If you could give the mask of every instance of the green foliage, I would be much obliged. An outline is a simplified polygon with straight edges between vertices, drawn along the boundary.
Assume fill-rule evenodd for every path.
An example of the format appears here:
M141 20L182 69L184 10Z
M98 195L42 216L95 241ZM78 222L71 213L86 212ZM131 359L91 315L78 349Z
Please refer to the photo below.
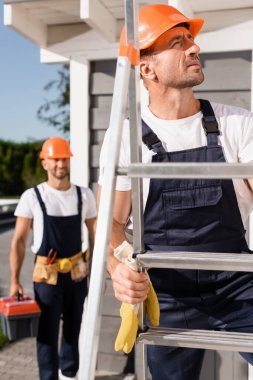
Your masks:
M63 65L58 72L58 78L52 81L45 85L44 90L47 91L54 89L58 92L58 96L52 100L45 99L44 104L38 109L37 114L38 118L43 122L51 126L55 127L62 132L67 133L69 132L70 122L69 108L70 98L70 88L69 73L69 69L68 65Z
M38 157L43 142L41 141L22 143L18 143L0 140L0 196L7 195L9 196L14 195L19 195L26 189L36 185L46 179L46 174L41 166L40 160Z
M8 342L8 338L3 335L1 324L1 319L0 322L0 349Z
M8 339L5 335L4 337L2 326L1 319L2 319L0 315L0 349L4 347L3 346L7 343L8 343L9 340ZM0 295L1 297L1 293Z

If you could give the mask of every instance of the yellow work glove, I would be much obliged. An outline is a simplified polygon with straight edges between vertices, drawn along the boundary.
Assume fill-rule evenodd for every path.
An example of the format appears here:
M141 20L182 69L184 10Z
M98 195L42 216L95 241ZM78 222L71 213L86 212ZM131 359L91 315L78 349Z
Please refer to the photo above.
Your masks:
M149 283L150 288L149 292L145 301L146 311L148 315L149 320L152 326L156 327L159 326L160 312L159 304L156 293L151 282Z
M138 326L138 315L139 309L141 304L132 305L124 303L122 303L120 308L121 324L115 343L115 350L117 351L122 350L126 353L131 352L135 342L137 334ZM144 306L147 312L149 320L152 326L158 326L159 324L160 311L157 297L151 282L150 283L150 289L146 300ZM132 246L128 242L124 241L120 246L115 249L114 253L115 257L126 264L133 270L138 270L136 260L132 258L133 250Z
M138 319L137 314L136 314L132 305L126 303L122 303L120 308L121 324L115 343L115 351L119 351L122 350L126 353L132 352L131 351L135 343L138 327Z

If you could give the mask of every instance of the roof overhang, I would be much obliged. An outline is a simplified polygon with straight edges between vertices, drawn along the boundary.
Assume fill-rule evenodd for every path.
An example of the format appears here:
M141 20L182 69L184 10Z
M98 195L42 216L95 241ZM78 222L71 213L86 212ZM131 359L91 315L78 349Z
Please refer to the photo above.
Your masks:
M124 0L4 0L4 23L38 45L42 50L42 61L62 62L72 58L79 60L88 59L92 60L97 59L113 58L117 57L119 35L124 19ZM189 17L199 17L205 19L205 24L202 31L196 40L204 52L247 50L253 49L253 0L191 0L187 1L183 0L159 1L159 3L169 4L176 7ZM156 1L146 0L140 0L138 5L152 4Z

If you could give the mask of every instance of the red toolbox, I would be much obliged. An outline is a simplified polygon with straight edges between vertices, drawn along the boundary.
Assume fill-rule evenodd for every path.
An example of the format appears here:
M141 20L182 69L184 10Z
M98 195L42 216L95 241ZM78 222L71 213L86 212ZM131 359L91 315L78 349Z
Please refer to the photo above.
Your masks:
M41 311L36 301L24 295L21 299L16 297L9 298L11 297L0 298L0 311L3 334L8 337L9 341L21 339L27 337L33 337L37 336L39 319Z

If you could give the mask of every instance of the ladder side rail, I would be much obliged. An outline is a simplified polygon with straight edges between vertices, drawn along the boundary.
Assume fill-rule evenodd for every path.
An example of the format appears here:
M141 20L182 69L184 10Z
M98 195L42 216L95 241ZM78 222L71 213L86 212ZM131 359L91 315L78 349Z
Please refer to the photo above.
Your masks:
M129 96L130 136L130 146L131 162L141 162L140 123L140 117L138 108L140 107L139 98L139 94L135 93L140 90L137 87L135 79L139 72L136 67L131 67L130 78L134 78L129 82ZM133 231L133 248L135 253L140 253L144 251L143 233L144 229L143 224L143 199L142 178L131 178L132 198L132 209ZM136 110L134 108L136 104ZM133 84L134 81L135 87Z
M143 341L138 339L138 336L136 340L135 351L135 356L138 361L136 361L135 371L135 375L137 379L138 380L147 380L148 378L148 374L149 372L147 362L147 346Z
M128 57L118 57L115 81L109 128L109 138L110 142L108 146L107 162L104 172L104 182L101 193L100 206L97 221L96 237L93 254L93 258L86 314L85 313L84 320L83 346L80 347L80 359L79 380L93 380L95 377L95 371L101 323L101 299L104 287L106 262L109 251L109 246L111 233L113 213L115 182L116 182L115 171L118 160L122 133L122 127L127 105L127 91L129 79L130 67L130 63Z
M140 76L139 65L131 65L130 73L128 95L129 114L130 134L130 159L131 163L142 163L142 139L140 103ZM144 243L143 239L144 233L143 208L143 197L142 178L131 178L132 215L133 231L133 249L135 253L140 253L144 251ZM138 11L138 1L126 0L126 31L127 43L133 46L138 52L139 50L137 19ZM135 358L135 362L137 361L137 357L140 357L142 365L138 367L138 373L136 373L138 379L147 379L147 367L146 352L147 348L145 344L140 344L136 347ZM139 325L142 331L144 328L144 306L142 302L138 315Z
M140 73L138 65L131 65L130 73L128 97L129 109L130 135L130 157L131 163L141 163L142 161L141 127L140 104ZM134 252L139 253L144 250L143 235L143 213L142 190L142 181L139 177L132 179L132 203L133 233L133 244ZM126 19L127 43L132 44L137 51L139 51L137 31L137 20L136 16L138 13L138 1L126 0L126 9L127 15Z

